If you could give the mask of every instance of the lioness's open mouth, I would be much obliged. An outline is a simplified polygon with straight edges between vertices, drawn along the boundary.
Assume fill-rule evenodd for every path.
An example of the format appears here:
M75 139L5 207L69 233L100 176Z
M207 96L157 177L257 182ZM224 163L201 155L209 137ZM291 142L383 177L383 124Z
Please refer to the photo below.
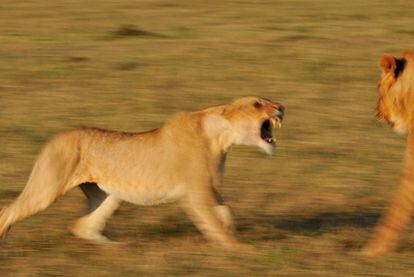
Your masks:
M266 142L270 144L274 144L276 141L274 137L273 136L273 131L276 127L276 126L280 128L281 126L281 119L279 118L269 118L271 119L267 119L262 123L260 133L262 139Z

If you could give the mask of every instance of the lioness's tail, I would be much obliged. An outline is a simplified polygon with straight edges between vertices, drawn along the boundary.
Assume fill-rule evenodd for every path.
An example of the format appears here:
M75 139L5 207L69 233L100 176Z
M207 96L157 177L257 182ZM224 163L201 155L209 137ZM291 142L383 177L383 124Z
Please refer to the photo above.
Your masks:
M75 133L67 133L59 136L48 143L39 156L34 166L25 188L15 201L1 210L0 215L0 237L5 236L5 234L12 224L46 208L58 197L71 188L69 183L72 179L79 162L79 141Z

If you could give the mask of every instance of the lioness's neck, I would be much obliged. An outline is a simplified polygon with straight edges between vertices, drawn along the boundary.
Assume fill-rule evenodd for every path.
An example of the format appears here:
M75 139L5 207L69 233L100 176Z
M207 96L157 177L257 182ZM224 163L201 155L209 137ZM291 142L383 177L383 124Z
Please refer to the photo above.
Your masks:
M205 144L205 149L209 151L213 156L219 157L227 152L234 141L234 137L231 128L226 120L223 119L221 115L222 109L221 105L216 107L196 112L184 112L178 113L172 116L161 129L164 133L166 132L170 133L174 140L184 140L188 143L197 144Z

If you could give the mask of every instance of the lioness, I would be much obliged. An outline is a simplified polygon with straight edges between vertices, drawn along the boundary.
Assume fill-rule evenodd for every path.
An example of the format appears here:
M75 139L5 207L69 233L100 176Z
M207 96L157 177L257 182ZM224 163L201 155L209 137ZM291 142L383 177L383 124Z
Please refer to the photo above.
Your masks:
M200 111L177 113L160 128L148 132L138 133L117 132L91 128L79 129L60 134L48 142L36 161L26 186L22 192L14 202L2 210L0 216L0 235L5 235L12 224L46 208L59 197L78 185L89 200L90 212L75 223L71 228L72 233L78 237L96 242L109 242L108 238L101 234L106 221L118 207L121 201L126 201L140 205L153 205L161 203L179 201L202 233L210 240L228 248L237 249L241 247L235 238L232 218L229 208L224 205L216 189L221 182L227 152L232 144L252 145L257 146L270 155L274 151L276 142L271 132L276 126L280 126L284 113L284 106L266 99L253 97L244 97L225 105L214 106Z
M380 61L381 75L378 88L379 94L377 105L377 114L379 118L389 123L397 133L408 133L405 160L405 164L400 184L391 203L386 216L382 220L378 227L372 239L364 249L362 253L366 256L375 256L382 255L395 249L397 239L402 229L406 226L409 221L414 208L414 99L414 51L403 51L397 58L390 55L383 55Z

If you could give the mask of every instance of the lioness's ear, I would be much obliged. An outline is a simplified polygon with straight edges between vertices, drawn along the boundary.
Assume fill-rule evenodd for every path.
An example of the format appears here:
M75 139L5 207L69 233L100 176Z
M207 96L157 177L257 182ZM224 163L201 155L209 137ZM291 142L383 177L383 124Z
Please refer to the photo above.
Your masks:
M231 127L230 122L220 114L218 113L212 113L204 116L203 121L203 128L206 135L211 138L215 137L221 133L227 130Z
M394 73L394 77L397 78L404 68L405 64L405 60L404 58L398 59L390 55L383 55L380 61L380 66L382 70L382 72L386 74L392 72Z

